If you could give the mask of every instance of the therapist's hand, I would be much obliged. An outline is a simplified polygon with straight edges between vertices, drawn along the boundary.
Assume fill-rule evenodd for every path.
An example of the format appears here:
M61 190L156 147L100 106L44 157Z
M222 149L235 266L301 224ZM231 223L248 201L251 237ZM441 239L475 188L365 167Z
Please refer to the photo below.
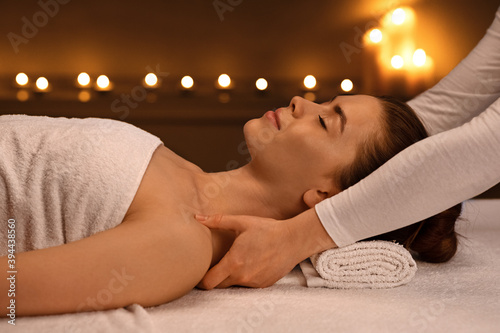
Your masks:
M223 229L235 232L236 237L231 248L218 264L210 269L198 285L199 288L207 289L228 287L233 285L264 288L272 285L292 270L298 263L314 254L336 246L323 227L313 208L293 218L283 221L253 216L219 215L208 216L206 220L197 217L197 220L212 229Z

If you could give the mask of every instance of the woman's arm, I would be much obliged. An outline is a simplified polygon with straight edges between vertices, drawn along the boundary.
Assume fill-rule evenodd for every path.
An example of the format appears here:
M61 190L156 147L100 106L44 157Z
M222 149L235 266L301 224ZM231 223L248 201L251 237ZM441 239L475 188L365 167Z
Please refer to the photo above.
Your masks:
M418 113L430 135L451 129L466 123L483 111L500 96L500 6L496 13L495 18L485 35L472 51L445 77L436 85L407 103Z
M40 315L101 310L123 307L136 302L144 306L153 306L178 298L192 289L200 280L209 268L212 257L212 243L209 230L195 221L190 224L165 223L164 218L151 216L125 221L117 227L71 243L44 249L20 253L16 257L17 269L15 303L17 316ZM9 299L7 300L8 280L0 279L0 314L5 317ZM0 257L0 267L7 267L7 257Z

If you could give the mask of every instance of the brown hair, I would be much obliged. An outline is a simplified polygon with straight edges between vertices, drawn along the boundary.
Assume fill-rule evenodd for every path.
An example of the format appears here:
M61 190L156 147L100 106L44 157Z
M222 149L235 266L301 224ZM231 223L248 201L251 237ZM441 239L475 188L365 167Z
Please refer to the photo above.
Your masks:
M409 105L389 96L379 96L382 107L382 130L367 138L359 147L352 165L342 170L339 175L339 183L341 190L347 189L364 178L398 153L414 143L428 137L428 133L417 115ZM455 230L455 223L461 212L462 204L460 203L438 214L416 223L403 228L370 238L370 240L377 239L395 241L403 245L408 249L418 254L421 260L438 263L447 261L453 257L456 252L458 242Z

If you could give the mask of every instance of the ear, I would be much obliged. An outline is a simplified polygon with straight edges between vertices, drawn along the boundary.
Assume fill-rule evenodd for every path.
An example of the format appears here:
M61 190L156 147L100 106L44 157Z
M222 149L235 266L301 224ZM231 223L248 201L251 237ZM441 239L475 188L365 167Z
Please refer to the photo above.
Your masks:
M306 205L310 208L314 207L317 204L328 197L328 192L322 191L318 189L311 189L306 191L303 195L303 200Z

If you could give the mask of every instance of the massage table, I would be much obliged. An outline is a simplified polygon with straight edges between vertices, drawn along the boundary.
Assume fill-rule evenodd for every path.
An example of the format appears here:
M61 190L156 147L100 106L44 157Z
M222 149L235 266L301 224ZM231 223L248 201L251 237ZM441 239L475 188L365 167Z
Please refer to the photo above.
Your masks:
M457 222L457 231L467 238L460 240L458 251L453 259L443 264L433 264L417 261L418 270L412 281L399 287L387 289L355 289L345 290L321 288L308 288L299 266L270 288L258 289L235 287L219 290L205 291L195 289L182 298L156 307L144 308L136 304L114 310L45 316L17 317L15 326L9 325L4 317L0 322L0 332L135 332L353 332L500 332L500 199L474 199L464 203L463 220Z

